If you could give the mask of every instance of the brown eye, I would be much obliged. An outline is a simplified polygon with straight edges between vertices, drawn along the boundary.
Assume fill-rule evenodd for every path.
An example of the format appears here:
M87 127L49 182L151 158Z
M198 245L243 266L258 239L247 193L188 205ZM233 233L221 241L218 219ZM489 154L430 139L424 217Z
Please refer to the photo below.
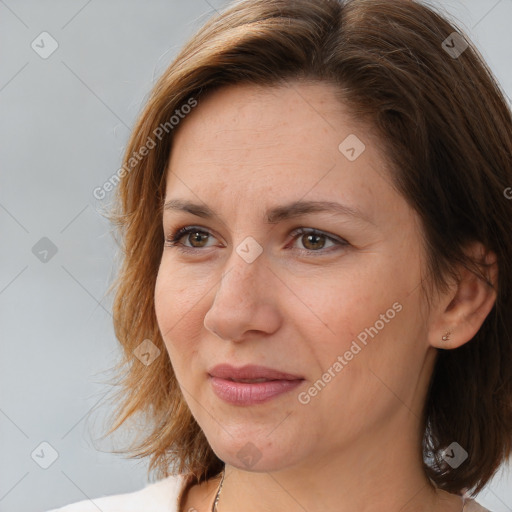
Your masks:
M207 236L209 236L209 234L204 232L198 231L193 231L188 234L187 240L190 241L193 247L204 247L207 241ZM194 244L197 242L197 246Z
M346 246L351 245L345 240L337 237L331 236L314 229L309 229L299 228L292 233L294 236L294 242L300 239L304 249L298 249L304 252L324 254L331 251L326 250L332 248L334 246ZM326 242L330 242L331 246L326 247ZM321 250L325 248L325 250Z
M193 226L188 226L178 230L165 241L165 245L170 246L181 246L180 249L186 251L192 249L207 247L206 244L211 234L206 231ZM185 244L180 241L185 238L190 244L190 245Z
M309 250L315 250L324 248L326 236L324 235L313 233L309 233L311 234L306 234L302 235L301 240L305 248Z

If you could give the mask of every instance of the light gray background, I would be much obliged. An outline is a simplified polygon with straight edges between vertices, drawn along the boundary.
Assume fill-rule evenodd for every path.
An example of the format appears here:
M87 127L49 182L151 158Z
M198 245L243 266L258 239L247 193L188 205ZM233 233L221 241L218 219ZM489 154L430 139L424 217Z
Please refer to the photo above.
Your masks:
M119 353L112 326L111 298L104 295L113 275L115 247L107 221L100 214L108 202L94 199L92 189L101 185L118 169L129 132L157 76L162 73L187 38L226 2L219 0L88 0L0 0L0 166L1 172L0 205L0 512L44 511L83 499L138 490L146 485L146 462L127 460L107 452L113 446L120 447L122 443L98 439L102 434L102 409L91 415L92 408L110 392L105 380ZM508 96L512 96L512 0L473 0L465 2L453 0L442 4L460 21L480 49ZM477 498L494 512L512 512L512 477L505 467ZM31 43L45 30L59 43L56 51L44 60L31 47ZM44 442L49 442L59 456L48 469L42 469L34 459L44 462L44 457L30 456ZM50 239L57 249L56 254L48 253L46 262L40 260L32 249L44 236ZM48 461L50 450L42 448Z

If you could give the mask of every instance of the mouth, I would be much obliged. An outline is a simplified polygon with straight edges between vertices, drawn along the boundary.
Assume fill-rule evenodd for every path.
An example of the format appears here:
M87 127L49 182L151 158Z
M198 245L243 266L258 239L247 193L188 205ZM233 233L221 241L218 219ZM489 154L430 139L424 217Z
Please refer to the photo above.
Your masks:
M208 372L210 383L215 394L226 403L239 406L247 406L261 404L289 392L301 384L305 379L299 376L266 367L250 365L239 368L228 365L218 365Z
M250 406L258 404L262 404L283 395L299 386L304 380L261 380L249 382L236 381L232 379L224 379L217 377L210 377L210 383L213 391L218 398L229 404L239 406Z
M208 371L209 376L216 377L237 382L260 382L278 380L303 380L302 376L296 375L286 372L263 366L255 365L246 365L242 367L237 367L227 364L221 364L215 366Z

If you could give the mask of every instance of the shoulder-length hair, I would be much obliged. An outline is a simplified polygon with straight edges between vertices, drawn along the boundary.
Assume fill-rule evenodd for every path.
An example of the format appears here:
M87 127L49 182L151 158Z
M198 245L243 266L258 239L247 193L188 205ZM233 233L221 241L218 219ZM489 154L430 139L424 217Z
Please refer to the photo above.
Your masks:
M180 473L199 483L219 473L224 463L215 455L183 398L157 324L154 303L155 283L163 248L162 210L166 179L165 172L178 122L210 92L228 84L249 83L275 87L299 80L335 84L340 98L354 119L376 129L393 173L393 184L421 218L425 253L427 257L429 293L446 290L448 276L457 278L459 264L485 277L464 249L476 240L496 254L499 271L495 305L474 338L455 350L439 350L424 410L424 437L421 450L426 474L439 488L458 494L473 489L473 496L488 482L511 451L512 415L512 236L512 117L502 91L477 49L449 18L422 4L403 0L247 0L234 3L210 20L189 41L158 80L134 128L125 153L111 217L121 236L122 264L117 277L113 312L115 333L123 348L123 359L117 367L120 389L114 423L107 435L118 429L128 419L143 414L143 440L120 453L129 453L131 458L150 457L148 473L156 471L157 479ZM441 452L455 440L468 452L468 459L456 469L446 463ZM149 340L164 353L147 367L133 354L144 340Z

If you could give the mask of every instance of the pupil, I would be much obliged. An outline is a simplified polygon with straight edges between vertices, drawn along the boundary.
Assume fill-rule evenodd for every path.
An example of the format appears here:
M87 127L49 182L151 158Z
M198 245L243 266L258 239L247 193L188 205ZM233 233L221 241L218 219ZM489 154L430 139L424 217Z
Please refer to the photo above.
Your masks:
M312 244L313 246L317 246L318 245L318 241L321 238L321 235L309 234L310 235L306 235L308 242L312 239L312 240L317 240L317 242L315 242L313 241ZM320 245L322 245L321 243Z
M194 232L196 233L193 233L194 240L199 242L200 245L201 241L202 240L200 240L203 235L199 232Z

